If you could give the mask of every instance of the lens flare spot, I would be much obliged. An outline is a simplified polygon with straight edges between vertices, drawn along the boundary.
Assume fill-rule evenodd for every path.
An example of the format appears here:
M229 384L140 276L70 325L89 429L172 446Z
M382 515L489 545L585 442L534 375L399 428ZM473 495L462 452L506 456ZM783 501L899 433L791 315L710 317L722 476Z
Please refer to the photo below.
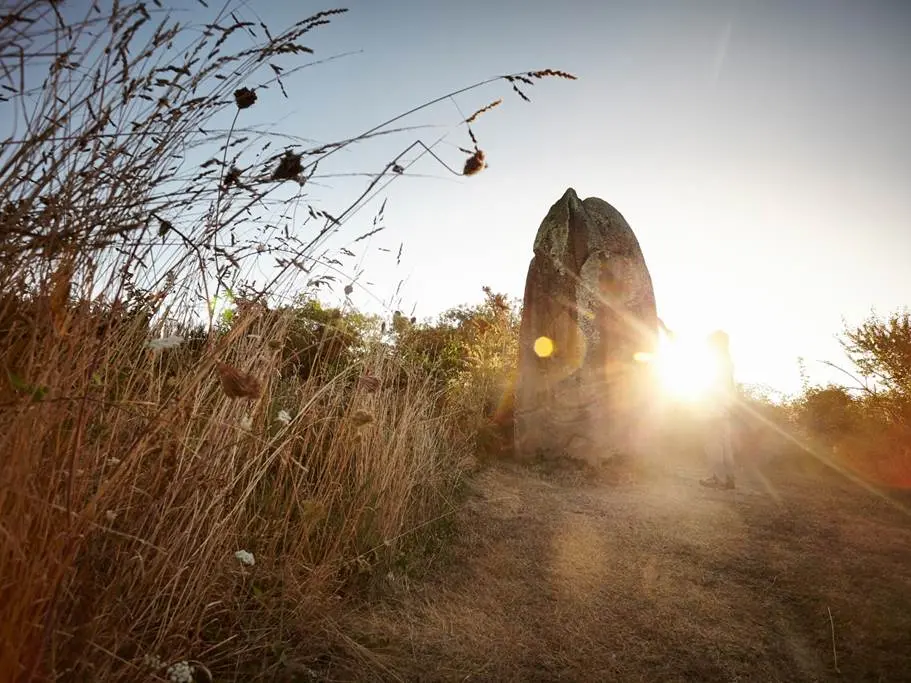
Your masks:
M554 353L554 344L552 340L544 335L536 339L533 346L533 349L536 355L541 358L548 358Z
M643 351L639 351L634 353L633 358L636 362L645 363L651 363L654 359L654 354L647 352Z

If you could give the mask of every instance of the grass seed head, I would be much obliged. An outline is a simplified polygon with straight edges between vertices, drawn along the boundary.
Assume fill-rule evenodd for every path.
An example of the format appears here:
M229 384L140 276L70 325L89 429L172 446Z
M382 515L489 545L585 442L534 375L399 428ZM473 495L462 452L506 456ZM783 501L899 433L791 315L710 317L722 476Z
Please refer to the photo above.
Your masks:
M484 113L489 111L498 106L502 103L502 99L498 99L479 109L466 119L465 122L466 124L470 124L474 122L478 117Z

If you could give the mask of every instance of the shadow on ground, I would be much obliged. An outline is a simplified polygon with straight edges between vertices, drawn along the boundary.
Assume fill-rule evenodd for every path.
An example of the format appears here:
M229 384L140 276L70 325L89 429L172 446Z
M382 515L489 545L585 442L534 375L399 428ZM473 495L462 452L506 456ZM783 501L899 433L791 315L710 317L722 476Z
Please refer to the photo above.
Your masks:
M705 490L698 485L699 472L676 469L621 483L581 483L562 476L538 474L516 466L502 464L479 475L460 514L458 539L447 564L419 584L399 585L391 599L351 618L345 629L369 651L357 673L347 672L340 679L431 681L607 680L618 681L727 681L906 680L911 673L911 516L842 479L752 474L734 492Z

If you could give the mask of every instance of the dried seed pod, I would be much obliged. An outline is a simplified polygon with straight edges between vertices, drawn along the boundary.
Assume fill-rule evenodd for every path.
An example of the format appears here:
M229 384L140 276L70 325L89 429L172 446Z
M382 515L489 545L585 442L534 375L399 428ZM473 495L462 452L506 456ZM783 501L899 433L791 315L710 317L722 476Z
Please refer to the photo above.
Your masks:
M249 88L244 87L234 91L234 96L237 107L241 110L251 107L257 100L257 96L254 90Z
M303 171L303 167L301 163L301 155L293 152L289 150L285 152L272 175L272 180L292 180L297 178Z
M468 176L477 174L487 166L485 160L485 154L481 149L476 149L476 151L466 160L463 171L463 175Z
M237 167L232 165L225 175L224 177L223 186L226 188L230 187L234 185L238 185L242 171Z
M248 373L244 373L237 369L223 362L216 362L216 368L223 391L230 398L248 398L253 399L258 397L262 391L262 387L260 381L252 375Z

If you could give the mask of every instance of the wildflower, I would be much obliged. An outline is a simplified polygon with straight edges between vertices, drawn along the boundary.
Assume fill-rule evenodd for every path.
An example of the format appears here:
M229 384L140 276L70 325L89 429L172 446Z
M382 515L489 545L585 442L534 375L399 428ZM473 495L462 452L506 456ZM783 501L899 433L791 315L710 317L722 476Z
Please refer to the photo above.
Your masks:
M146 346L151 349L156 350L169 349L179 347L184 341L184 337L177 335L166 337L147 341Z
M287 425L292 421L292 416L285 410L280 410L275 419L285 425Z
M240 424L241 428L248 431L252 430L253 422L252 416L246 415L241 418Z
M257 398L261 392L262 387L258 379L247 373L244 373L225 363L217 361L216 366L222 388L225 394L230 398Z
M194 683L194 668L186 661L179 661L169 666L166 671L167 680L173 683Z
M245 550L242 549L235 552L235 556L243 565L248 566L255 566L255 558L253 554Z
M119 458L111 456L106 459L108 465L114 466L118 465L121 461Z
M164 665L161 659L158 655L154 654L144 654L142 662L143 666L155 670L162 668Z

